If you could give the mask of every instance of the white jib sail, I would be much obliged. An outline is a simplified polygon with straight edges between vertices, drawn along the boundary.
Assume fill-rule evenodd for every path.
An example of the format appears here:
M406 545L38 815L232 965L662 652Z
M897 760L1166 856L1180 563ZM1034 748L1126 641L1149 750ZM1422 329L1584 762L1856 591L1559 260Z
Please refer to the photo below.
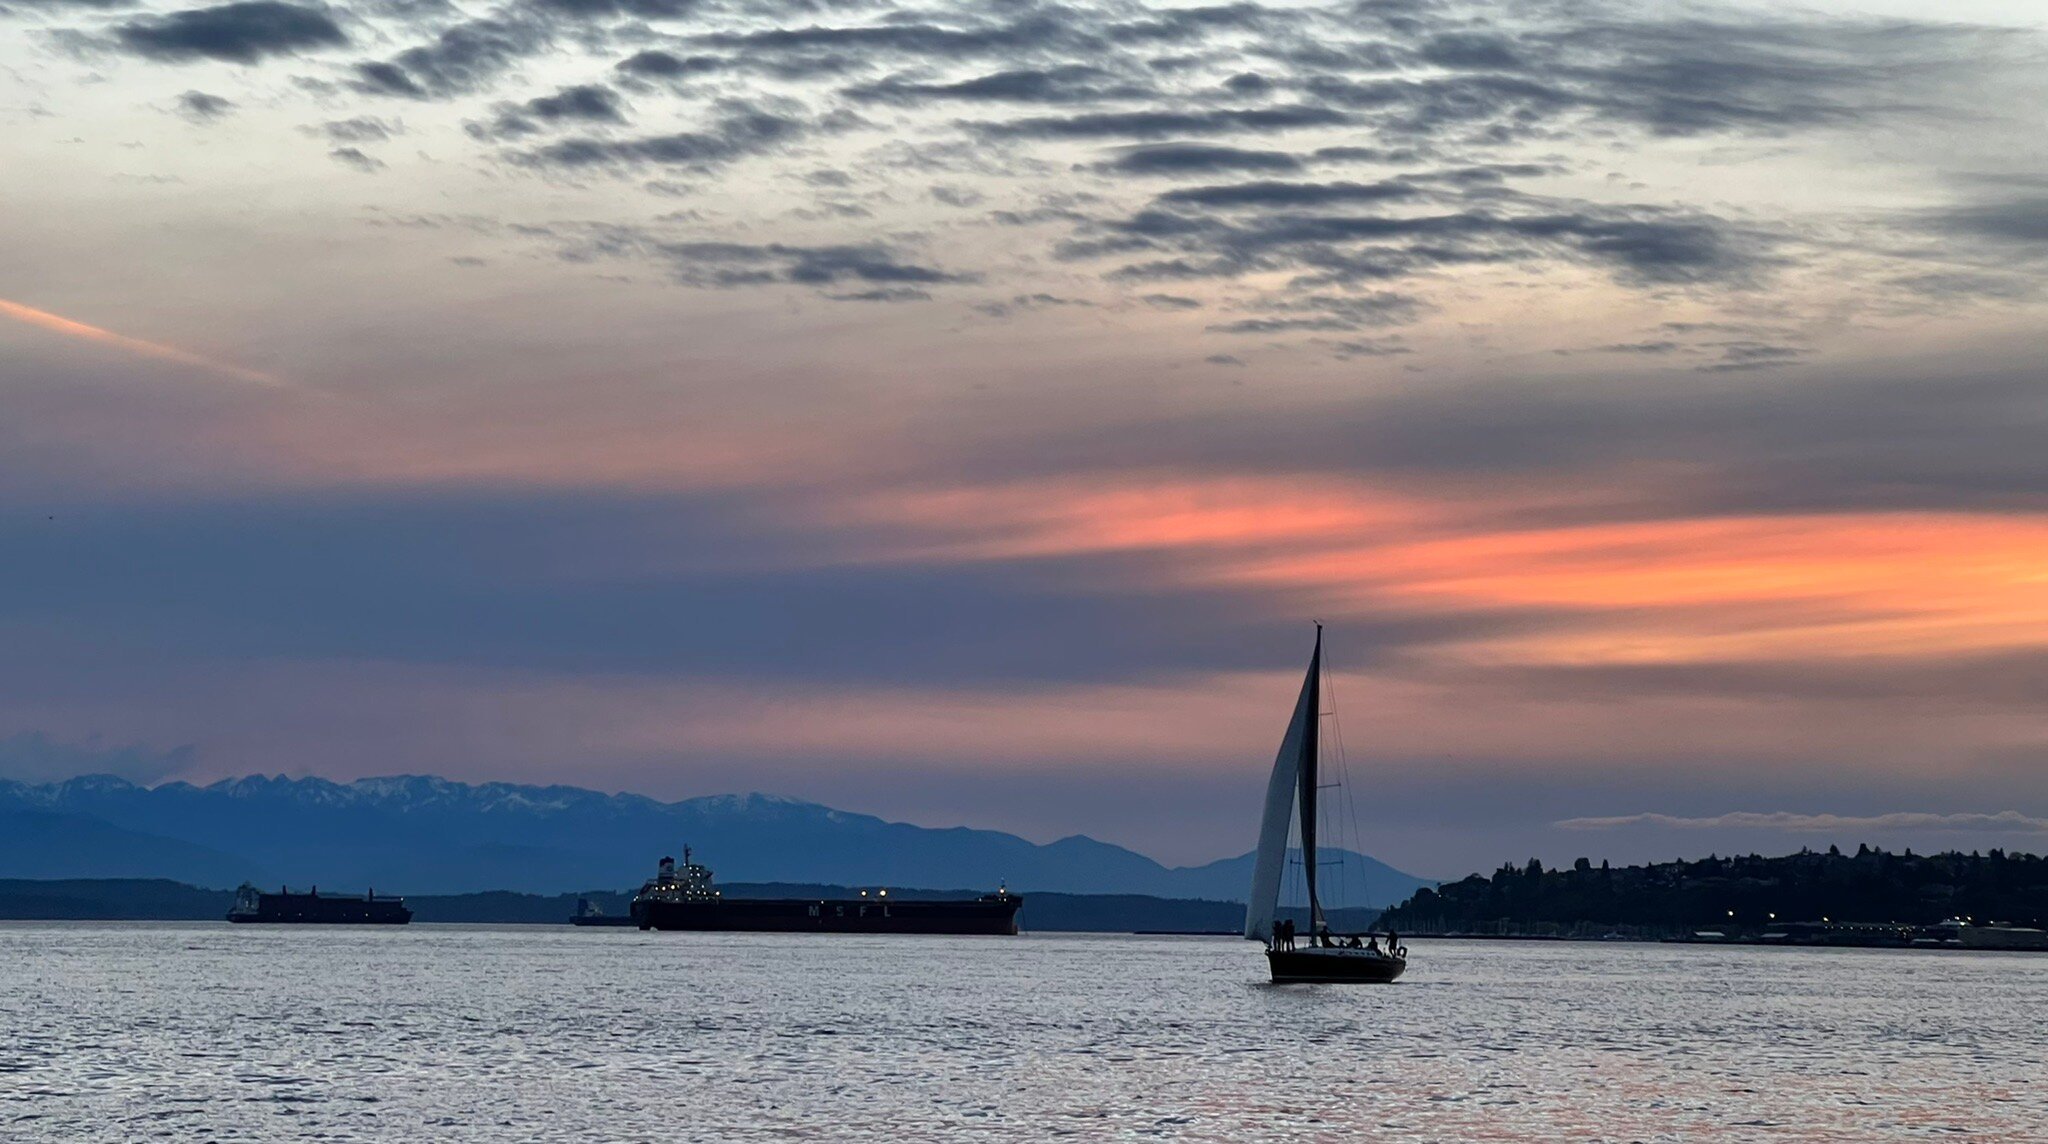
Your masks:
M1320 694L1314 670L1307 673L1298 702L1284 736L1268 784L1246 916L1245 938L1262 941L1269 940L1284 870L1287 847L1300 772L1300 758L1307 733L1308 720L1319 718Z

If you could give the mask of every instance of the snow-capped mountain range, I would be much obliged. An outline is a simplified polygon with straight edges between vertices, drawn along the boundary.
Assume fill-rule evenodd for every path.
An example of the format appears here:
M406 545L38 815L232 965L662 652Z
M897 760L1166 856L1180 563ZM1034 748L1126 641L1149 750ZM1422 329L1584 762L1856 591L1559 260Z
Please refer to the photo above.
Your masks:
M252 881L423 894L499 889L547 893L637 886L662 855L678 854L686 841L723 882L801 882L955 889L1008 885L1015 889L1237 900L1249 879L1250 854L1196 867L1169 868L1127 849L1078 835L1041 845L1007 833L965 828L927 828L767 794L726 794L671 802L560 785L472 784L428 776L376 777L341 783L315 777L249 776L198 786L178 781L147 787L107 774L40 784L0 781L0 877L31 878L150 876L221 888ZM1428 883L1363 856L1346 855L1342 876L1323 875L1330 905L1389 905Z

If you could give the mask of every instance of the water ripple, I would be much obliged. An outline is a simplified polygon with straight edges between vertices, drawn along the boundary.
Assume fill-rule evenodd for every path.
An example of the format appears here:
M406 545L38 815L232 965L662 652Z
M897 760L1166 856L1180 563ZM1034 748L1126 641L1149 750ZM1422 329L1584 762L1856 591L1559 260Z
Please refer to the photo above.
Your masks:
M0 1136L11 1142L148 1139L437 1141L1074 1139L1813 1142L2038 1137L2048 1101L2037 1079L2047 1058L2048 958L1998 955L1414 941L1412 980L1390 988L1270 987L1255 948L1230 940L1042 935L1017 939L660 935L550 927L416 926L385 931L251 930L219 925L0 924Z

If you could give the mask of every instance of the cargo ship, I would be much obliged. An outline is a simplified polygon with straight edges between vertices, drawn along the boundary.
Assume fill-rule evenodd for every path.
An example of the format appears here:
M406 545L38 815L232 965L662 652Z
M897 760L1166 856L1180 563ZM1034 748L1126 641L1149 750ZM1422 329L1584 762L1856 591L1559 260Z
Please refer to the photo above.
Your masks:
M361 897L349 895L321 895L315 886L308 893L293 893L285 886L277 893L267 893L245 882L238 890L236 900L225 919L234 923L335 924L382 924L401 925L409 923L413 914L401 898L377 898L373 890Z
M1024 899L1003 889L965 901L891 897L885 888L850 899L766 899L726 898L713 885L712 870L694 862L687 846L680 872L671 856L661 859L656 876L644 884L631 902L631 919L640 929L690 931L950 934L1017 935L1017 916Z

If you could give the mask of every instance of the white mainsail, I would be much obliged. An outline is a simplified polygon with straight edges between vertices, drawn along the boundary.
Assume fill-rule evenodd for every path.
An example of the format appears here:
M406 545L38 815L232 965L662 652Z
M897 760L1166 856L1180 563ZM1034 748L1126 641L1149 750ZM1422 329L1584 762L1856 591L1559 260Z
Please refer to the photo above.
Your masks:
M1244 937L1265 942L1270 938L1283 874L1292 815L1296 802L1305 748L1313 742L1315 722L1320 716L1320 654L1321 632L1318 626L1317 653L1312 658L1294 713L1287 727L1269 780L1247 909Z

